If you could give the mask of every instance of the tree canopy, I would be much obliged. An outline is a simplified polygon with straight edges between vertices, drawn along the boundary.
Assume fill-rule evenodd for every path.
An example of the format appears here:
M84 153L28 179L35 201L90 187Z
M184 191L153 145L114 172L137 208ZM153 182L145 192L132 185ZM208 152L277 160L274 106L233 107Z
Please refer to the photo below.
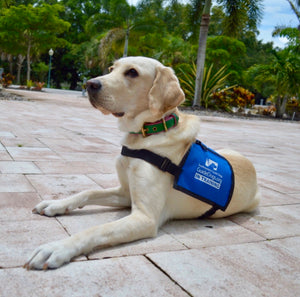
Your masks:
M69 23L59 18L58 14L65 9L59 4L49 5L44 3L40 6L34 6L31 4L26 5L12 6L2 10L2 14L0 18L0 31L1 49L5 52L14 55L18 55L27 56L27 80L30 80L31 60L33 55L37 56L49 50L49 47L53 47L64 46L67 41L57 36L68 29L70 25Z
M188 65L196 64L197 58L199 30L206 0L191 0L184 3L177 0L140 0L135 7L125 0L52 0L48 1L38 0L0 0L0 67L13 74L17 73L18 81L23 84L32 77L37 80L41 75L41 64L45 68L49 61L48 50L53 47L54 53L52 60L52 84L59 88L64 85L72 89L80 87L82 79L103 74L114 60L125 55L142 55L158 59L163 63L174 68L178 74L183 69L189 69ZM250 78L253 73L280 61L281 65L293 65L287 62L294 61L300 50L300 28L280 27L274 22L274 35L288 38L290 44L284 49L274 48L273 43L264 43L258 39L258 31L257 27L262 16L262 0L233 1L217 0L210 10L210 15L205 62L208 69L212 64L215 74L221 69L226 69L226 77L227 85L239 85L268 96L277 92L266 77L266 72L262 71L252 82ZM298 62L293 62L294 70L287 75L293 82L297 81ZM299 19L299 1L288 1ZM297 91L288 96L300 96ZM272 72L272 80L277 75ZM265 77L259 82L257 77ZM26 59L26 65L22 64ZM298 85L292 85L297 89Z

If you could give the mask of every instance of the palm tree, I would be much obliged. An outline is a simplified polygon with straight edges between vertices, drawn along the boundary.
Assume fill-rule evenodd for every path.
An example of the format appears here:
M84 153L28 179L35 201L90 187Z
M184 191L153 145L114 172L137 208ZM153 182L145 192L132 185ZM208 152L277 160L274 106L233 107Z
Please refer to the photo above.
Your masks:
M237 37L242 30L245 26L251 29L255 28L257 23L261 20L261 6L262 0L248 0L244 1L238 0L233 1L227 0L218 0L217 3L222 4L225 11L226 17L225 22L225 26L224 33L232 36ZM208 29L210 20L210 12L212 1L210 0L205 0L205 4L203 10L201 21L199 37L199 41L197 59L197 73L195 87L195 94L193 104L194 107L198 106L199 108L201 105L201 92L204 68L205 61L206 47L206 42L208 33ZM191 2L197 2L196 0Z
M300 0L294 1L295 3L289 0L287 0L289 3L293 11L298 19L299 23L298 27L294 28L286 26L276 26L272 34L274 36L286 37L289 41L289 45L292 45L299 48L300 44L300 9L299 11L300 5Z
M298 19L299 23L300 21L300 13L299 9L300 5L300 0L294 0L295 3L292 2L294 1L288 0L287 0L289 3L292 9L296 15ZM300 26L298 26L299 31L300 30Z
M207 39L210 19L211 0L206 0L205 3L202 15L200 28L199 39L199 43L197 55L197 69L195 85L195 92L193 106L199 106L200 108L201 103L202 85L205 63L206 49L206 45Z

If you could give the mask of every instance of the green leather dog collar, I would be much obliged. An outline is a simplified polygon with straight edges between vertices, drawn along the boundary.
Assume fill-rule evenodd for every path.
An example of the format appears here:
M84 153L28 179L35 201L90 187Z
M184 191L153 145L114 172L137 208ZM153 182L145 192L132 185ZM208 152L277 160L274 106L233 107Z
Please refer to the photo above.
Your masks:
M145 137L155 134L168 131L169 129L174 127L177 126L179 119L178 114L177 116L174 112L170 115L165 117L158 121L151 123L144 123L143 127L142 127L141 131L137 132L130 132L130 134L142 134L144 138Z

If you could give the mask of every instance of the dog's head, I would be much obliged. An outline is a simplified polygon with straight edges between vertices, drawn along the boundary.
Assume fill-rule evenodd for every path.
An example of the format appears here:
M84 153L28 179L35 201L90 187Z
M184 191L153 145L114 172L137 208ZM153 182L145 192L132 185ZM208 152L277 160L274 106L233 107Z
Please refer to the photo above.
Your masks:
M142 57L128 57L117 60L110 68L110 73L106 75L94 78L87 82L87 90L91 104L105 114L112 114L117 117L122 118L133 119L143 113L148 112L154 118L159 118L183 102L184 98L184 94L180 87L178 80L171 68L163 66L161 63L154 59Z

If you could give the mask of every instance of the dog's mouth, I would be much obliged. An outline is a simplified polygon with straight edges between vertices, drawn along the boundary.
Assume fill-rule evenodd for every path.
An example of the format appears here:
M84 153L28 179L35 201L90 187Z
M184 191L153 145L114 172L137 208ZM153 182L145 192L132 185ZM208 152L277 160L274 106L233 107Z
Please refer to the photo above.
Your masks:
M100 111L105 115L107 115L111 113L113 115L118 118L123 117L125 114L125 112L112 112L109 110L97 104L97 101L91 96L89 96L90 104L91 102L92 106Z
M123 112L119 112L115 113L111 113L116 117L122 117L126 114Z

